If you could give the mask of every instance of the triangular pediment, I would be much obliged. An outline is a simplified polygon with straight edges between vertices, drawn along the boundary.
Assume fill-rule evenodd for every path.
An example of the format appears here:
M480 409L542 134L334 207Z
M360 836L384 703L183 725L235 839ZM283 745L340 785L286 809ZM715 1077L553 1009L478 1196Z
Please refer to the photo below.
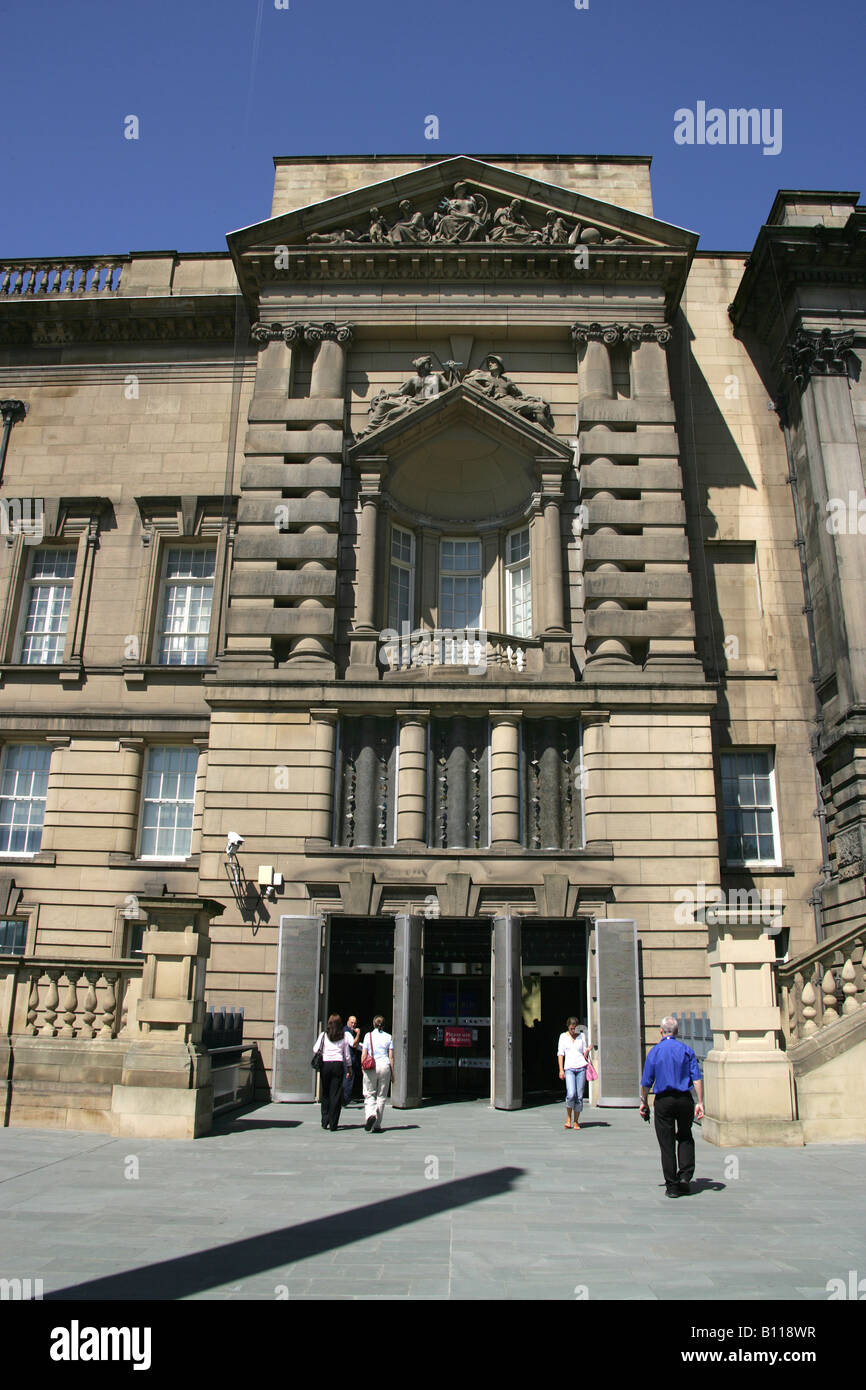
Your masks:
M362 477L371 470L381 481L382 492L389 507L410 520L436 527L470 524L483 530L522 518L545 478L561 478L573 461L572 450L552 433L491 401L463 382L442 390L438 396L412 408L403 418L366 434L349 449L349 461Z
M399 255L433 248L441 252L520 249L566 251L575 246L628 246L655 249L694 250L697 238L692 232L581 193L466 156L459 156L317 202L228 234L228 244L236 258L281 246L313 253L334 249L348 253L385 251ZM461 198L455 191L460 182L467 186Z
M349 448L349 458L354 461L365 456L393 455L413 449L425 439L459 427L480 432L537 461L545 459L567 465L573 458L572 449L549 430L487 398L470 384L460 382L445 389L431 399L410 407L400 418L364 432Z

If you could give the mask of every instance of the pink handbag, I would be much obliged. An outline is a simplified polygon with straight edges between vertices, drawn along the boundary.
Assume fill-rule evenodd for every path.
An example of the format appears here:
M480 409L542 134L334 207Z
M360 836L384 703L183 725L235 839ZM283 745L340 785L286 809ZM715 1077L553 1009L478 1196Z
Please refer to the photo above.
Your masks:
M594 1081L598 1079L598 1074L591 1061L587 1059L586 1076L589 1081Z

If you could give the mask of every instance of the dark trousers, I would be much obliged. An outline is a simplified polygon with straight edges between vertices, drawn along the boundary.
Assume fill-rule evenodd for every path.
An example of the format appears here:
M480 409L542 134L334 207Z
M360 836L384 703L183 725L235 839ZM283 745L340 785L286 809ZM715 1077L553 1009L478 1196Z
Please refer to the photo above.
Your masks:
M356 1049L352 1047L351 1052L353 1070L351 1076L345 1079L343 1090L343 1103L348 1105L352 1098L355 1087L357 1077L361 1070L360 1061L360 1052Z
M323 1062L320 1074L321 1118L323 1127L329 1128L333 1131L337 1129L342 1105L342 1089L345 1076L345 1066L340 1060L332 1062Z
M681 1182L691 1182L695 1167L695 1147L692 1132L695 1105L691 1092L666 1092L656 1096L654 1104L654 1118L655 1130L661 1152L661 1161L666 1187L670 1188Z

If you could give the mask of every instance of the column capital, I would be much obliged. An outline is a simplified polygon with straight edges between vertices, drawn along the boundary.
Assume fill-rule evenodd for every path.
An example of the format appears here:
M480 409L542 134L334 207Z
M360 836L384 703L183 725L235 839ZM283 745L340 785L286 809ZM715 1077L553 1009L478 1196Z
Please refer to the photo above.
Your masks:
M492 708L488 710L488 715L492 723L496 723L511 722L518 723L522 720L524 713L523 709L507 708L502 708L498 709Z
M318 721L327 722L335 722L339 719L341 711L338 707L310 706L310 712L311 718Z
M251 326L250 334L257 346L264 347L273 342L282 341L288 345L301 341L304 333L304 325L297 323L285 325L276 322L271 324L258 322Z
M394 711L398 719L407 722L418 722L420 723L429 721L431 710L427 708L405 707L407 708L398 708Z
M572 341L576 343L602 342L610 347L623 343L635 347L648 342L653 342L664 347L671 341L673 334L671 326L666 324L658 325L649 324L637 325L615 323L611 324L602 324L596 322L586 325L575 323L571 328Z
M819 331L799 330L786 345L784 367L800 390L804 390L809 379L814 376L852 377L855 369L854 364L856 359L853 353L854 332L834 332L826 328Z
M354 335L354 325L350 324L339 325L332 321L326 321L319 324L307 322L303 327L304 340L307 344L316 345L323 341L333 341L343 346L347 346L352 342Z

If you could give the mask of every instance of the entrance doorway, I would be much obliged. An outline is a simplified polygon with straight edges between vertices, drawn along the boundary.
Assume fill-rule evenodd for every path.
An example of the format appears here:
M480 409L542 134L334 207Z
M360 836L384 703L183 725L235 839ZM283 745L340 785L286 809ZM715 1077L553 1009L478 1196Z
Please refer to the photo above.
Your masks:
M491 929L489 921L445 922L433 918L424 923L424 955L422 1085L424 1094L432 1097L477 1098L490 1095L491 1065Z
M382 1014L386 1030L391 1030L393 1008L394 919L341 919L334 917L331 923L326 1017L335 1012L345 1021L352 1014L356 1015L362 1038L371 1029L373 1017ZM360 1096L360 1080L356 1067L355 1093Z
M585 923L571 921L549 922L532 922L524 920L522 932L523 1074L524 1096L535 1095L536 1099L562 1094L562 1083L558 1080L557 1044L569 1016L577 1016L582 1024L588 1024L587 1007L587 932Z

